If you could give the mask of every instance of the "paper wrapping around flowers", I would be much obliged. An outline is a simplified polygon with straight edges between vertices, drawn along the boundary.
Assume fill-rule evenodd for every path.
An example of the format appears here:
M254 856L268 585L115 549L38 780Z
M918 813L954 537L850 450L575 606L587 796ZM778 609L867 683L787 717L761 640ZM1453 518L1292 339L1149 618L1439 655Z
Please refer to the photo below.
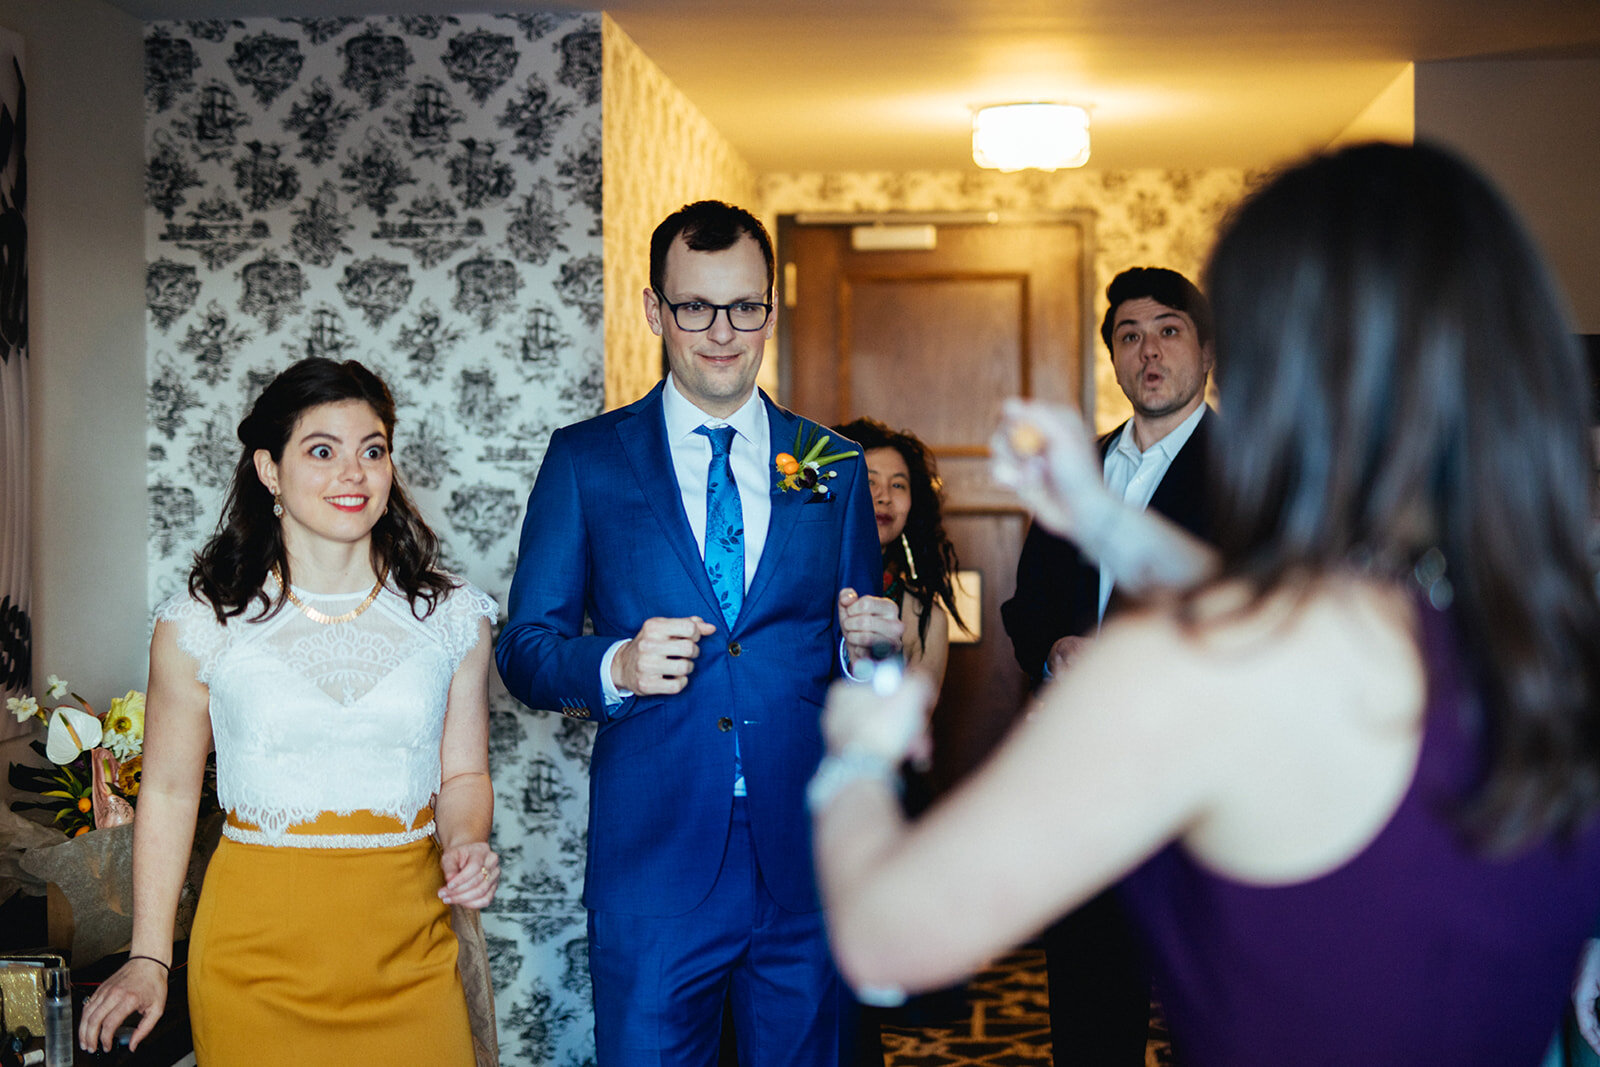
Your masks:
M53 845L62 842L62 833L50 826L29 820L0 803L0 903L6 900L19 891L35 896L42 895L44 887L36 877L22 870L20 861L29 850Z
M71 907L73 926L71 961L74 968L86 965L129 946L132 930L132 859L134 827L133 823L88 832L63 843L26 851L19 862L24 871L59 887ZM223 816L219 813L201 819L196 829L195 840L178 906L174 937L178 941L188 936L206 866L220 838Z

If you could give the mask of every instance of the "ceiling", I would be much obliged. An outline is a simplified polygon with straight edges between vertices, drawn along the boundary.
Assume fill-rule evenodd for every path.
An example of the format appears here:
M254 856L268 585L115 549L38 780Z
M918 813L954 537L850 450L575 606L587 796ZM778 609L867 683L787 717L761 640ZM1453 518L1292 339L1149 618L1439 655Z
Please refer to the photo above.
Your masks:
M1407 63L1472 58L1600 58L1600 0L902 0L617 0L601 5L758 171L970 169L970 111L983 104L1039 100L1079 103L1092 111L1091 168L1264 167L1331 141L1404 71ZM431 0L106 0L143 19L593 10L595 3Z

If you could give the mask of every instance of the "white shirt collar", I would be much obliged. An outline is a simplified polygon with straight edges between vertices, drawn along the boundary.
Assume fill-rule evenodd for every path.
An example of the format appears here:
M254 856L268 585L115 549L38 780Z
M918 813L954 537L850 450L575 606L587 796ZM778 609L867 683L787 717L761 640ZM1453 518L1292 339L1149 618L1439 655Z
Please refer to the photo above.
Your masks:
M1142 452L1137 447L1134 437L1134 423L1130 417L1114 445L1113 450L1136 462L1158 454L1169 462L1176 456L1193 434L1201 418L1208 409L1208 405L1202 403L1181 423L1166 435Z
M733 427L739 436L754 444L765 447L766 443L763 434L765 422L765 411L759 389L753 389L747 401L725 419L708 415L681 394L676 387L673 376L669 372L663 393L663 413L669 442L682 439L704 425L715 426L728 425Z

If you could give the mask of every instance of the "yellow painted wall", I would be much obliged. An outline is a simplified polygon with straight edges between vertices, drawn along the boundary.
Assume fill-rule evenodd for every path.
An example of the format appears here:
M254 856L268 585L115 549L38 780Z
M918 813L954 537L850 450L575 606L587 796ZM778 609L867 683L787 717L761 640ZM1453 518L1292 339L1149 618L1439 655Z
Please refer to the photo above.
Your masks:
M756 211L757 185L755 173L732 146L609 16L602 17L603 76L602 121L605 319L606 325L605 403L608 409L633 401L661 378L660 342L648 329L642 311L642 293L649 283L649 237L661 219L686 203L702 199L721 199ZM770 380L773 372L770 357L763 378Z
M1375 140L1386 141L1399 144L1411 144L1415 135L1415 65L1407 63L1397 77L1326 147L1335 149L1351 144Z

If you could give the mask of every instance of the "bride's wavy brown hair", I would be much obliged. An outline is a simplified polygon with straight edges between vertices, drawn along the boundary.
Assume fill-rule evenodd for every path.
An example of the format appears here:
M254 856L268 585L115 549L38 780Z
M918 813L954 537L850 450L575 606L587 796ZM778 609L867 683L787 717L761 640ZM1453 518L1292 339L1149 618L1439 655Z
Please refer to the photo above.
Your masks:
M241 449L216 532L196 557L188 579L189 593L209 604L220 624L244 614L254 602L257 620L276 614L285 601L283 589L270 596L265 589L266 574L276 565L289 583L293 579L278 519L272 514L273 497L257 475L254 459L257 450L267 450L278 463L298 421L307 410L321 405L356 400L368 405L381 422L392 454L396 404L384 382L360 363L313 357L296 362L269 382L237 429ZM371 531L372 566L378 574L388 570L388 583L405 595L419 619L429 615L440 598L458 583L439 568L439 541L417 512L395 471L386 509Z

